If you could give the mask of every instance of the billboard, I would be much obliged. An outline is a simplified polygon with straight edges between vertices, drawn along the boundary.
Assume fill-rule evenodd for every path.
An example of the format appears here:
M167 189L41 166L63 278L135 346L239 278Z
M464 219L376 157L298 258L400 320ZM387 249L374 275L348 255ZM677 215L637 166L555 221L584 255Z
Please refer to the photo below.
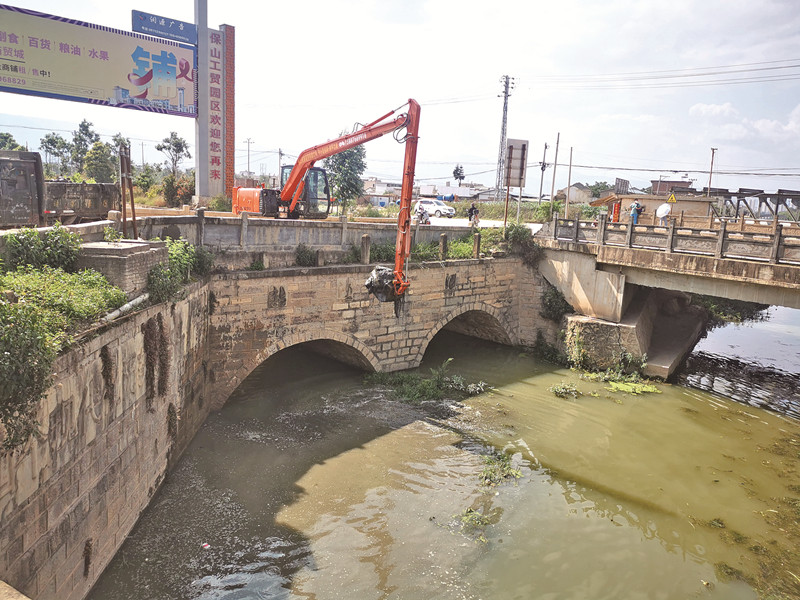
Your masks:
M30 10L0 4L0 91L192 117L196 116L195 78L196 66L195 50L193 46L50 15Z

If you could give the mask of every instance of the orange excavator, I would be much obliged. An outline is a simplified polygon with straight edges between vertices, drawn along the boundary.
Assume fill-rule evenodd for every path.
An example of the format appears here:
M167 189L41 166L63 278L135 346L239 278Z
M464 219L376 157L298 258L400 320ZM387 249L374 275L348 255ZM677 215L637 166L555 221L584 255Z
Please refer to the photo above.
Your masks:
M394 271L383 267L376 267L365 284L369 292L383 302L396 301L402 298L409 285L405 270L405 263L410 253L411 239L411 205L419 126L420 106L414 99L409 99L408 103L359 128L354 132L302 151L295 164L282 167L280 190L260 188L233 188L233 211L237 214L248 211L278 218L310 218L323 219L327 217L331 203L327 175L324 169L313 166L316 162L392 132L396 141L406 144L398 220ZM408 106L407 112L397 114L404 106Z

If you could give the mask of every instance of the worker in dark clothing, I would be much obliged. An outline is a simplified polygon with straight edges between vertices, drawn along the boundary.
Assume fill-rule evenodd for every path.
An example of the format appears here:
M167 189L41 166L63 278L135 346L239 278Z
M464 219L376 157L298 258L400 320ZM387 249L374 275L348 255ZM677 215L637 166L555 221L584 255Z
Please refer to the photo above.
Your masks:
M471 206L468 210L468 218L470 223L471 223L478 212L478 210L474 202Z

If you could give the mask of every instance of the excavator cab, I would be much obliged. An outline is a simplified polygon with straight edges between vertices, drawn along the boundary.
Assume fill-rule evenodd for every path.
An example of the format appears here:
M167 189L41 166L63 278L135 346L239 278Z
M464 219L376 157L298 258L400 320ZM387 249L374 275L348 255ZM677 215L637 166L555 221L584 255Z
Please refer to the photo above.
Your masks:
M286 215L290 218L297 218L301 216L312 219L324 219L328 216L331 204L330 191L326 170L318 167L311 167L305 177L302 197L296 206L292 215ZM294 165L284 165L281 169L281 189L286 183Z

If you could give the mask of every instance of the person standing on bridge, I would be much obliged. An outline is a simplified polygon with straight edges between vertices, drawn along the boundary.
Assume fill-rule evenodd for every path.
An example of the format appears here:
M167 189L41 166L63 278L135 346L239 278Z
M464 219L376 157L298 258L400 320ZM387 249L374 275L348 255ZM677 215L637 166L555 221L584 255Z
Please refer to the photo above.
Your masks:
M638 215L642 212L642 208L637 198L630 206L630 220L633 225L636 225L638 222Z

